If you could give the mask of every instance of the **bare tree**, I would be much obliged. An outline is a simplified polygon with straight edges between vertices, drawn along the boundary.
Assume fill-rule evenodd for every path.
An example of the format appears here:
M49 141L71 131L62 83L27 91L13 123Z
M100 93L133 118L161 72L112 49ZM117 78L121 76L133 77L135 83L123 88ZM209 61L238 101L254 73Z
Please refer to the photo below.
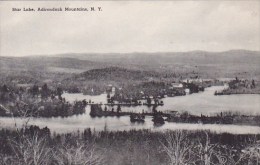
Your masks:
M11 140L10 143L11 148L12 146L13 151L15 154L15 163L13 164L25 165L23 164L30 165L46 165L50 163L51 157L51 148L47 147L45 138L43 137L39 137L38 134L36 134L31 137L27 136L24 136L18 140Z
M215 146L216 148L217 144L211 144L211 142L207 131L205 131L204 130L205 136L206 134L205 139L203 139L199 138L199 140L198 144L196 148L196 151L194 153L198 158L197 162L199 162L204 165L210 165L214 164L212 160L216 153L215 152ZM202 140L204 141L201 141Z
M246 146L241 150L234 149L233 147L222 145L223 146L218 146L220 147L219 151L215 153L216 157L217 157L218 163L220 165L224 165L228 164L237 165L245 164L250 165L260 165L260 141L258 141L256 135L255 137L251 137L250 136L249 141L246 142Z
M256 139L256 137L252 140L254 141L242 150L242 154L241 154L242 159L246 159L247 164L250 165L260 165L260 141Z
M48 165L51 159L51 150L46 144L46 138L44 137L40 137L37 132L35 133L31 136L26 136L25 132L29 125L29 123L33 115L29 111L28 107L20 108L18 107L20 119L22 122L20 128L18 125L15 117L12 115L13 120L14 120L16 132L18 136L18 138L9 138L10 146L15 154L15 158L11 161L11 163L25 165L23 164L30 165Z
M81 143L77 143L77 145L76 146L70 145L62 146L61 148L57 149L57 152L53 153L55 161L59 165L97 165L102 164L103 160L103 155L97 151L94 144L88 144L88 145Z
M12 156L8 155L4 153L0 153L0 164L3 165L11 165L11 160L13 159Z
M192 151L194 144L190 141L189 141L187 132L186 131L178 130L177 131L171 132L166 132L165 137L165 143L161 142L163 149L167 154L170 160L170 164L173 165L183 165L190 164L195 161L192 159L194 159Z

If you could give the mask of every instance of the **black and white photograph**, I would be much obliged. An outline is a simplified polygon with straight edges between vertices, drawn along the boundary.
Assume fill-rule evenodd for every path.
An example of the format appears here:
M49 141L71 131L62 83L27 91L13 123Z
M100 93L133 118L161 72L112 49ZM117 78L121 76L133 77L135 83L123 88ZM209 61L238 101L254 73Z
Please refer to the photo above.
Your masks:
M65 1L7 1L0 1L0 165L260 165L260 0L185 0L161 1L157 0Z

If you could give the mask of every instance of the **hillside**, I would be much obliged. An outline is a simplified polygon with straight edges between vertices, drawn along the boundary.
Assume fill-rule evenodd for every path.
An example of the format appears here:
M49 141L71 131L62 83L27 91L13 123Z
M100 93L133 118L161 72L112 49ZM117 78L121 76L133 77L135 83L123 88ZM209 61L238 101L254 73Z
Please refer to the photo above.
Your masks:
M108 68L95 69L84 72L75 76L75 80L92 81L113 81L117 82L132 81L146 81L151 79L155 79L160 76L159 75L159 74L155 72L151 72L138 70L132 70L123 68L115 67L106 67Z
M95 67L100 66L106 66L106 64L101 62L94 62L87 60L86 59L82 60L76 58L68 57L52 57L40 56L36 56L34 57L0 57L0 68L2 71L5 70L30 70L32 69L36 70L43 71L55 72L55 68L61 68L60 70L62 73L62 67L64 70L65 73L67 69L72 69L82 71L95 68Z
M61 81L61 85L64 90L73 93L83 92L85 94L93 95L97 95L102 93L107 89L108 85L112 85L119 88L119 87L123 87L132 84L138 84L142 82L152 81L156 81L160 80L161 76L159 73L150 71L146 71L129 69L117 67L105 67L107 68L94 69L83 72L79 74L75 74L72 76Z
M149 73L154 72L170 75L171 74L184 77L188 77L195 74L205 78L233 78L235 77L252 79L251 78L260 80L260 52L243 50L229 50L231 51L219 52L211 52L199 51L183 52L133 53L105 53L101 54L89 53L83 53L79 54L71 53L45 56L11 57L0 57L0 73L1 77L20 77L19 80L23 77L28 77L28 79L38 79L42 80L51 79L56 79L61 80L65 78L72 77L73 74L78 74L90 70L110 67L112 66L141 72L143 73L134 73L134 79L138 79L143 77L150 78ZM111 76L110 79L121 81L121 79L127 79L127 75L123 75L126 77L119 77L125 72L119 70L117 76ZM85 75L87 79L95 79L96 73L91 73L97 71L99 73L107 71L103 70L97 70L91 71L90 75ZM109 79L104 75L96 79L98 80L104 78L104 80Z
M71 77L72 74L84 72L84 71L96 68L109 66L110 65L100 62L94 62L87 60L80 60L75 58L61 57L55 57L37 56L35 57L0 57L0 82L4 81L5 83L14 81L20 83L36 83L46 81L60 81L67 77Z
M197 73L201 76L207 78L229 77L233 77L238 76L242 78L249 78L253 77L259 79L260 79L260 51L236 50L229 50L231 51L219 52L193 51L189 52L169 52L161 53L163 52L153 53L129 53L121 54L117 53L99 54L65 54L55 55L61 57L72 57L79 59L87 59L91 61L100 62L105 61L108 63L115 65L122 66L126 68L132 68L146 70L155 70L163 73L167 72L171 73L172 72L181 74L184 76L192 72Z

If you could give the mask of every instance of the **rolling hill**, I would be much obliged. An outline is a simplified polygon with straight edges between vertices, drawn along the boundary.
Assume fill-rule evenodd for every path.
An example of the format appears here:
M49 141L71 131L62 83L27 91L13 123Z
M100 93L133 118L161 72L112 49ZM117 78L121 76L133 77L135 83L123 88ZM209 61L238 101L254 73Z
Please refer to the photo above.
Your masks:
M164 73L178 73L184 75L193 72L197 73L201 76L207 78L233 77L237 76L245 78L255 78L260 80L260 51L236 50L229 50L231 51L217 52L196 51L186 52L169 52L161 53L163 52L153 53L129 53L121 54L117 53L99 54L88 54L90 53L82 54L61 54L55 56L64 57L72 57L79 59L87 59L91 61L98 62L104 62L121 67L127 68L131 68L150 71L151 70Z
M189 52L141 53L105 53L101 54L89 53L73 53L43 56L11 57L0 57L0 75L3 77L15 75L25 77L44 80L45 79L54 79L59 78L59 80L77 75L81 73L81 79L88 79L105 80L109 78L120 81L122 79L127 79L133 76L132 79L146 79L152 76L150 74L154 72L162 74L175 74L184 77L189 77L191 73L206 78L232 78L236 76L243 78L249 78L260 79L260 52L256 51L240 50L229 50L231 51L219 52L193 51ZM134 73L118 69L119 68L123 68L135 71ZM103 68L119 67L116 69L107 70ZM112 77L108 72L115 73Z
M123 68L115 67L106 67L108 68L95 69L91 70L78 74L74 77L76 79L74 80L89 81L98 81L96 82L105 81L109 81L107 82L113 81L117 82L134 81L146 81L154 79L156 79L159 77L159 73L149 71L133 70Z

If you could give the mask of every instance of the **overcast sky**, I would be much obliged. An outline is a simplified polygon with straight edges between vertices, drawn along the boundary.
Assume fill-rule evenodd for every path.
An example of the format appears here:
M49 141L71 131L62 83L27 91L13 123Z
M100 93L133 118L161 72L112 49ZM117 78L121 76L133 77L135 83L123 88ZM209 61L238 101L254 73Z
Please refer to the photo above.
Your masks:
M260 50L260 0L252 1L175 1L171 2L167 1L151 1L145 2L137 1L131 2L125 1L111 2L86 2L80 1L76 2L68 1L53 2L49 1L45 2L6 2L0 1L0 50L1 56L18 56L44 54L71 53L83 53L95 52L100 53L123 52L168 52L197 50L216 51L223 51L233 49L237 49ZM103 12L13 12L12 8L34 7L37 11L37 7L84 7L88 8L93 6L96 7L102 7Z

